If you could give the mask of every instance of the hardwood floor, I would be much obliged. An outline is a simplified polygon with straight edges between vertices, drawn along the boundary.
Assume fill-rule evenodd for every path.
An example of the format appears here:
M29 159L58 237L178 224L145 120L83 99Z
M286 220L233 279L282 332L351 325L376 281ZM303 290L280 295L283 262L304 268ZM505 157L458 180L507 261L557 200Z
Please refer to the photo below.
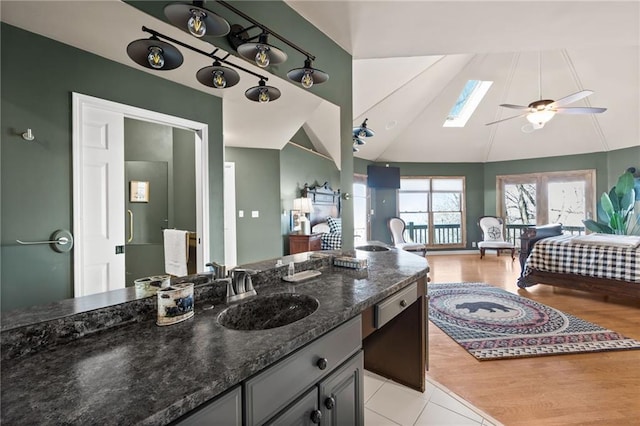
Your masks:
M634 350L489 361L478 361L433 324L429 324L429 369L427 375L506 425L623 425L640 424L640 350ZM430 277L432 283L449 282L484 282L545 304L618 332L628 337L640 340L640 301L618 300L576 291L557 289L541 284L522 290L515 285L520 272L518 260L512 262L509 256L497 256L490 252L481 261L478 254L426 255L431 268Z

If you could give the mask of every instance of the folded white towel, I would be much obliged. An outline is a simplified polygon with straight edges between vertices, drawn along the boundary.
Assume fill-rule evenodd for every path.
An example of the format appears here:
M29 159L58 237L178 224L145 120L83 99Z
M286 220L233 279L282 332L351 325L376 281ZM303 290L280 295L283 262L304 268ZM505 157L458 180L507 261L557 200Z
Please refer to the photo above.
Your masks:
M606 245L625 248L637 248L640 244L640 236L607 234L601 233L593 233L586 235L581 235L577 236L572 239L573 242L582 243Z
M187 269L188 247L188 231L171 229L164 229L164 246L165 268L165 273L177 276L184 276L188 274Z

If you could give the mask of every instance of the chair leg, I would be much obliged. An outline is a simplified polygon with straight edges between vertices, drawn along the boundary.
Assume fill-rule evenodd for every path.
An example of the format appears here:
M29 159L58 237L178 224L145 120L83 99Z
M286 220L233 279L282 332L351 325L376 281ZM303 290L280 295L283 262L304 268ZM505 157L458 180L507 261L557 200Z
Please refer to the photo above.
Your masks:
M512 261L516 260L515 259L515 248L511 248L511 253Z
M480 251L480 256L481 254L480 258L482 259L484 257L485 253L485 249L483 248L481 248Z

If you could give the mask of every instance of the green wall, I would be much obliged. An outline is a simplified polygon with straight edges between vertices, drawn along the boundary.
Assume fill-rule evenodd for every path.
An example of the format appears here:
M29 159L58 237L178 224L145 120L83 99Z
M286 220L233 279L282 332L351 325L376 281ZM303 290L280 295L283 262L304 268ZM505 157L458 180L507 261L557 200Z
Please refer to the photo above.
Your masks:
M640 144L639 146L608 152L607 155L607 161L608 175L606 187L601 191L597 193L599 194L602 192L607 191L612 187L616 185L618 178L630 167L634 167L640 171Z
M38 241L48 237L57 229L72 229L72 180L71 95L75 92L206 123L209 127L210 207L211 242L223 240L222 184L223 178L222 107L220 99L51 40L2 23L1 28L1 117L2 153L1 258L1 305L3 310L44 303L70 297L73 289L73 252L59 254L46 245L20 246L15 240ZM28 128L32 128L37 140L27 143L19 136ZM223 247L212 243L211 250L213 260L223 258ZM35 57L40 66L34 66ZM162 94L153 97L150 93Z
M225 152L225 162L235 162L236 201L236 212L241 210L245 213L242 218L236 213L237 255L237 261L239 265L267 259L280 257L282 253L280 219L281 214L280 205L280 163L279 159L280 151L275 150L238 148L226 147ZM258 211L259 218L252 217L252 211Z

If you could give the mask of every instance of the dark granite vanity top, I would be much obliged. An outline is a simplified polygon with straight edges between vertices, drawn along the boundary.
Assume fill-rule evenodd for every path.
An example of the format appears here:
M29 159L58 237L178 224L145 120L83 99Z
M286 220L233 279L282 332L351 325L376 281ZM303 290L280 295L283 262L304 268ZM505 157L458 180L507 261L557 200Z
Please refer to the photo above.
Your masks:
M287 264L274 270L275 260L246 266L261 271L254 280L259 295L288 292L308 295L319 300L319 308L312 314L292 324L272 329L255 331L236 331L218 325L217 317L228 305L217 303L211 309L211 294L203 294L201 300L197 300L194 317L178 324L162 327L156 326L153 317L139 321L123 322L120 326L93 333L67 343L44 348L35 353L3 360L1 370L1 421L2 425L27 424L91 424L112 425L135 424L166 424L242 381L417 279L428 274L428 265L423 257L394 249L386 252L355 252L357 257L368 259L368 269L359 271L331 266L325 261L321 276L293 285L275 278ZM295 257L296 262L305 258Z

